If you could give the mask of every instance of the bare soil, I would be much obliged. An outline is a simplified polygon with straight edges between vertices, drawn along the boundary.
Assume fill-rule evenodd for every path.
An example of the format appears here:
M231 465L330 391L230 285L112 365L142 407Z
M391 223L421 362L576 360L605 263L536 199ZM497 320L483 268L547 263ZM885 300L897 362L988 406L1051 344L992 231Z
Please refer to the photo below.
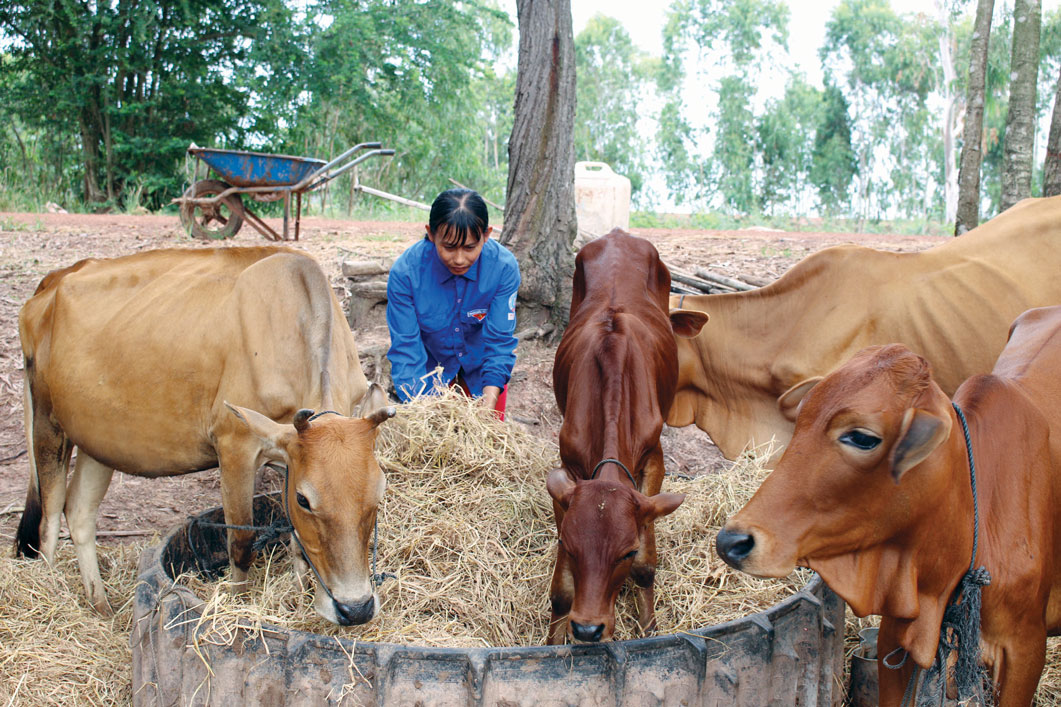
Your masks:
M19 309L46 273L88 257L115 257L149 249L258 245L266 242L247 224L235 238L222 243L197 241L185 235L176 216L0 213L0 542L11 544L25 496L28 470L22 411L23 378L17 319ZM729 276L748 275L771 280L808 254L829 246L851 242L893 251L916 251L943 242L942 237L788 232L767 230L717 231L647 229L634 232L653 241L668 264L689 271L700 265ZM221 503L216 469L175 478L150 480L117 473L100 509L100 543L119 543L161 533L193 514ZM304 217L300 241L287 244L314 254L342 296L347 282L341 272L342 260L395 257L424 233L421 223L344 221ZM555 441L560 421L551 389L551 369L555 346L532 340L521 344L509 392L508 413L516 424L522 424ZM721 469L724 460L706 435L694 427L665 429L664 441L668 472L693 475ZM362 350L387 343L386 327L380 323L355 332ZM276 480L270 476L262 480L263 487L272 487Z

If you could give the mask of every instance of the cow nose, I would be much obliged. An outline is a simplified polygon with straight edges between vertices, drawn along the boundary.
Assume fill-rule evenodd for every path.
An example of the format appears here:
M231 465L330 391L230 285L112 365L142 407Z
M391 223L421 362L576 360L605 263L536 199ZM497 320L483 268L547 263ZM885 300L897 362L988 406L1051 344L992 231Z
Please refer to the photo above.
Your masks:
M599 642L603 634L605 628L604 624L589 625L585 625L572 621L571 624L571 631L575 639L584 642Z
M755 541L753 536L743 533L736 533L723 529L718 532L716 540L716 549L721 558L728 564L736 569L741 569L741 565L747 558L754 548Z
M374 611L374 598L371 594L365 601L357 604L347 604L337 601L333 601L338 619L338 623L345 626L362 624L368 621L373 617Z

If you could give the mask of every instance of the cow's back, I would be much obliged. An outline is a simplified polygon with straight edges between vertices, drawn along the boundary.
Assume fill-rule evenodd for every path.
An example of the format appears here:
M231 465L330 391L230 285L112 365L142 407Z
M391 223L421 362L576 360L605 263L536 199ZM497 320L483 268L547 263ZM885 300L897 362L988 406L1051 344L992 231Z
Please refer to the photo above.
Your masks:
M331 371L337 410L346 413L367 387L357 359L356 346L325 276L312 258L298 251L275 247L152 251L122 258L82 263L49 276L20 313L20 331L35 403L49 408L73 443L98 460L127 472L153 475L206 468L217 462L212 443L221 424L231 424L222 402L254 408L275 419L289 417L297 408L318 406L321 399L321 371Z
M892 253L856 246L826 248L802 260L771 285L752 292L686 297L685 306L707 312L711 319L696 339L678 342L682 385L668 422L676 427L694 422L710 434L727 458L735 458L748 443L759 444L775 437L785 444L793 427L777 408L778 396L806 379L827 374L866 346L899 342L931 361L936 382L950 395L970 376L990 372L1006 342L1006 334L1013 319L1027 309L1061 302L1061 279L1055 275L1061 263L1061 197L1027 200L962 236L918 253Z
M617 230L586 244L576 258L570 323L557 349L553 370L554 392L565 421L560 434L561 457L570 466L583 466L587 474L603 453L605 428L623 436L633 447L657 445L659 432L673 397L677 379L677 355L667 311L670 276L652 243ZM623 433L616 432L618 423L623 425Z

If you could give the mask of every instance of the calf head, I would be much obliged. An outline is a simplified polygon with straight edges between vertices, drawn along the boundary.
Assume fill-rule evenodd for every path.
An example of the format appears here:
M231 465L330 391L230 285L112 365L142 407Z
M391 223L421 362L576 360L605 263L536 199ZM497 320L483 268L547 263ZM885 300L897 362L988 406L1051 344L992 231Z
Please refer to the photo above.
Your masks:
M757 576L783 577L799 565L816 569L853 607L857 614L882 613L895 616L918 611L915 606L893 607L895 614L881 608L885 580L869 587L877 577L893 576L901 564L895 549L928 520L927 515L940 513L939 503L951 479L941 454L932 454L948 437L952 427L950 400L932 380L928 362L900 345L867 348L813 387L794 394L806 394L802 401L786 400L786 404L799 408L793 438L777 465L753 497L721 530L715 543L720 556L733 567Z
M371 572L371 545L378 507L386 486L386 480L375 459L374 448L378 425L395 414L395 408L388 406L382 390L374 384L352 418L329 412L313 419L313 410L299 410L292 425L279 424L254 411L229 405L230 409L245 422L262 444L262 453L268 459L284 463L288 469L285 492L286 510L306 560L315 570L324 589L318 588L314 602L316 612L330 621L344 625L364 623L376 616L379 606Z
M565 470L557 469L550 473L547 482L548 491L563 514L559 529L559 552L570 568L572 585L569 589L573 597L569 617L570 632L577 641L597 641L611 638L614 632L616 599L625 580L631 576L641 585L652 577L638 577L639 571L654 572L655 558L645 558L645 534L652 531L653 521L675 510L685 498L682 494L662 493L649 497L624 484L602 479L573 481Z

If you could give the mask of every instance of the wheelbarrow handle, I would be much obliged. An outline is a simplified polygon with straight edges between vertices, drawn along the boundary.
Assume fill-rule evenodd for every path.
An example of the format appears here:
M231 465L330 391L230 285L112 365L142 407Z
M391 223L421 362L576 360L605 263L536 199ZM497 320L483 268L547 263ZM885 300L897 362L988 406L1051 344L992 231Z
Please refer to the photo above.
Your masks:
M389 148L385 149L381 149L377 154L384 156L392 156L396 154L396 150Z

